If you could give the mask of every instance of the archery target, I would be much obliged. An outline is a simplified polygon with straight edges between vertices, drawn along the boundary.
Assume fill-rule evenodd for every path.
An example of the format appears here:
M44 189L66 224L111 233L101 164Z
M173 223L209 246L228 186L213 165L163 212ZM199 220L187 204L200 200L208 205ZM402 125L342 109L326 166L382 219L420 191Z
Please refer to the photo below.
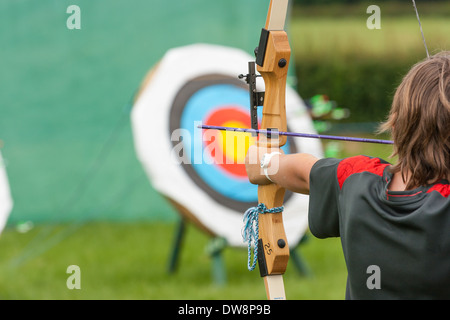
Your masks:
M0 233L4 229L13 205L9 187L4 161L0 152Z
M201 44L171 49L150 73L136 98L131 117L136 152L154 188L182 208L183 213L214 235L224 237L231 246L244 246L241 234L244 210L257 204L257 187L248 182L243 162L249 145L256 140L251 134L202 130L197 128L198 124L204 124L235 127L249 127L250 121L248 85L236 76L246 72L248 64L253 58L243 51L227 47ZM296 246L307 228L308 196L286 192L283 218L289 245ZM315 133L303 102L293 89L288 88L286 94L286 110L289 130ZM286 153L307 152L319 157L323 155L320 142L310 139L289 139L283 148ZM264 91L264 84L261 79L258 90ZM258 111L261 120L262 107Z
M200 188L221 205L243 212L248 208L257 204L257 186L249 183L243 163L249 146L255 142L255 138L250 134L246 134L231 132L212 131L205 133L198 129L196 123L201 123L209 125L237 127L246 128L250 122L249 103L249 95L247 86L235 77L214 74L191 79L187 85L182 87L177 94L172 105L170 115L170 132L174 132L179 129L183 130L189 137L194 137L190 144L185 144L187 154L183 156L186 164L183 168L189 176ZM289 141L283 148L286 153L297 151L289 147L296 147ZM262 107L258 111L260 120L262 116ZM172 140L173 148L180 142ZM205 139L208 134L212 135L213 139ZM201 161L193 161L198 158Z

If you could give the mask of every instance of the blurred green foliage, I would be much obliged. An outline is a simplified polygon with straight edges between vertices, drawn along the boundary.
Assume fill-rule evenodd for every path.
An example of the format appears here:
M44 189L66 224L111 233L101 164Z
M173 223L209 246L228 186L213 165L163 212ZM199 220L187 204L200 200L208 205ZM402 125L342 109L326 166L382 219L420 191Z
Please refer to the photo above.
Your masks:
M308 97L318 93L325 93L338 102L340 106L347 107L350 111L350 115L349 122L378 122L383 121L390 107L396 84L400 81L401 75L411 66L406 62L386 63L380 60L366 60L362 59L353 63L343 65L330 61L319 61L312 59L297 65L296 70L300 91L304 97Z
M367 3L367 0L294 0L294 4L297 5L315 5L334 4L349 4L362 3ZM403 2L403 3L407 2L411 2L411 0L396 0L396 2ZM433 0L431 1L426 1L429 2L443 2L446 0ZM378 0L377 3L384 2L388 2L388 0Z
M367 7L361 4L346 6L341 5L331 6L295 7L289 31L295 59L295 70L298 80L298 91L305 100L317 94L326 94L341 107L348 108L351 113L346 122L378 122L383 120L389 110L395 89L412 65L426 58L426 54L414 9L408 5L395 2L389 4L381 2L381 29L375 30L368 29L366 22L369 16L365 11ZM450 21L439 14L448 10L450 3L432 4L421 4L424 10L420 12L424 32L430 54L450 49L450 40L448 36L450 29ZM399 16L392 13L399 9L404 9Z

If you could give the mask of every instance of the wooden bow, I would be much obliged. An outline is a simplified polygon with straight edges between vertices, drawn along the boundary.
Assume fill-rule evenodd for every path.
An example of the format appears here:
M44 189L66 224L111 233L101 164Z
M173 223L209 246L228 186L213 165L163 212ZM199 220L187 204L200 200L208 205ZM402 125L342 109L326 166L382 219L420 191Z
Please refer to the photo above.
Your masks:
M288 0L271 0L265 27L262 31L256 59L257 69L264 79L265 85L265 91L261 129L275 129L279 131L287 131L285 104L286 83L291 50L286 32L284 30L285 22L288 9ZM284 285L282 276L286 269L289 258L289 251L281 213L259 214L258 262L261 275L264 279L268 299L285 299ZM269 209L283 206L285 189L275 184L258 186L258 202L264 204ZM286 142L287 136L278 136L278 139L260 139L257 145L264 147L282 147Z

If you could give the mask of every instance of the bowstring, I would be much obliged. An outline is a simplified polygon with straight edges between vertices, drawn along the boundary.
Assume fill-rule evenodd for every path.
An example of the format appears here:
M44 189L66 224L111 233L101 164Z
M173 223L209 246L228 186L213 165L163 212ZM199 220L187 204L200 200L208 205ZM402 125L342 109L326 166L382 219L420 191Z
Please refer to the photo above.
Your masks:
M431 58L430 57L428 49L424 35L421 22L419 15L418 10L416 6L415 0L412 0L413 4L416 14L418 20L421 33L422 37L426 52L427 56L427 58Z

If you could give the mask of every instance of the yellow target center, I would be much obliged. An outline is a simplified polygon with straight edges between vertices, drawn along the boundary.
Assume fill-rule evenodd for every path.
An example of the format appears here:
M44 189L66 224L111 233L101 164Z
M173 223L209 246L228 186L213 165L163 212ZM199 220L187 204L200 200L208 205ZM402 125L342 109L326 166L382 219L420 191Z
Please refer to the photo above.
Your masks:
M249 133L238 132L228 131L222 131L220 137L221 141L219 143L223 150L223 154L225 155L226 159L226 163L237 163L244 164L245 158L248 148L256 142L256 137L254 137ZM231 121L227 122L223 123L223 126L229 127L242 128L246 128L241 122Z

